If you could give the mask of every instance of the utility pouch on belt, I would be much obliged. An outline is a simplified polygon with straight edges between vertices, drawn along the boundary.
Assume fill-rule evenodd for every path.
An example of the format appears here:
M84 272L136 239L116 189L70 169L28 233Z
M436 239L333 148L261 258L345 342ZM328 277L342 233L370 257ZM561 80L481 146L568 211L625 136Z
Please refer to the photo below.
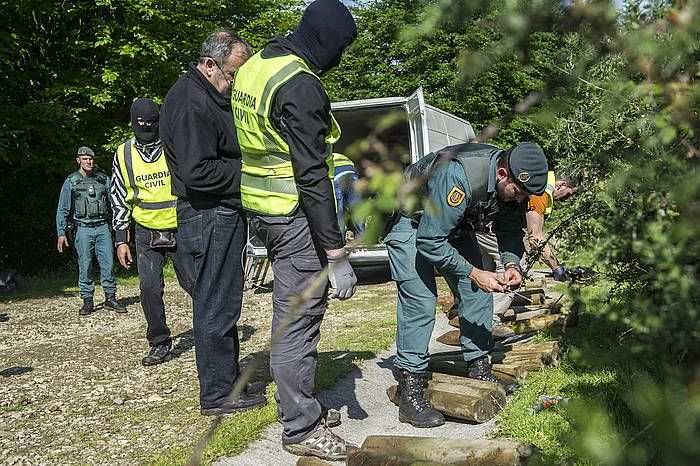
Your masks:
M162 231L150 230L150 241L149 245L152 249L167 248L172 248L176 246L176 242L174 232L170 231Z

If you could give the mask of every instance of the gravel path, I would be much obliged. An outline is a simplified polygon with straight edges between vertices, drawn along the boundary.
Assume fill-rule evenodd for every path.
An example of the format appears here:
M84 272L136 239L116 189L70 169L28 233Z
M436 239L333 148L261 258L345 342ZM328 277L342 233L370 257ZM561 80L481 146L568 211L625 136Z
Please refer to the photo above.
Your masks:
M495 420L482 424L474 424L450 418L442 427L427 429L417 429L408 424L398 422L398 408L388 400L385 390L391 385L397 383L391 368L395 348L393 346L374 359L366 361L363 366L346 377L330 390L319 393L319 398L326 406L341 410L343 423L332 430L346 439L360 445L368 435L407 435L472 439L485 438L488 432L495 428ZM238 456L220 459L213 464L219 466L283 466L296 464L298 457L285 452L281 446L281 425L273 424L268 427L261 439L252 444ZM444 351L453 351L454 347L447 346L435 341L435 337L450 329L446 318L438 314L431 344L431 352Z

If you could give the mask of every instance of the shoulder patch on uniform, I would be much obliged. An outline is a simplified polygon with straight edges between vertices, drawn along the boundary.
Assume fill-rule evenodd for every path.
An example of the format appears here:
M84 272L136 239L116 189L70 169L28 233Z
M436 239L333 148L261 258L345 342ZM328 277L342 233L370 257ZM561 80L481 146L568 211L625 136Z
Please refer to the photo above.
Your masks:
M451 206L455 207L460 205L466 196L464 191L463 191L456 186L452 188L447 197L447 203Z

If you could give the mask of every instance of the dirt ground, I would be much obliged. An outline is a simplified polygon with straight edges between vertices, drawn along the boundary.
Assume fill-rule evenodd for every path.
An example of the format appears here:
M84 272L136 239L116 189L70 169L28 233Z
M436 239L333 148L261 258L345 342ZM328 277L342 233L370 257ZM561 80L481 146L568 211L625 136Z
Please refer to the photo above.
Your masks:
M145 334L146 326L138 300L138 285L121 286L117 295L121 302L128 305L128 314L118 314L101 309L88 317L80 317L77 311L81 303L76 293L0 302L0 464L139 464L157 455L167 455L171 449L193 444L210 424L210 420L199 414L198 389L193 346L190 298L170 279L166 286L165 297L168 320L174 339L175 359L167 364L146 368L139 363L148 350ZM266 348L269 339L271 315L271 294L248 291L244 297L244 306L239 324L242 357ZM366 303L377 297L385 299L393 294L393 283L361 286L354 299ZM347 326L347 313L333 312L332 304L324 321L324 332Z

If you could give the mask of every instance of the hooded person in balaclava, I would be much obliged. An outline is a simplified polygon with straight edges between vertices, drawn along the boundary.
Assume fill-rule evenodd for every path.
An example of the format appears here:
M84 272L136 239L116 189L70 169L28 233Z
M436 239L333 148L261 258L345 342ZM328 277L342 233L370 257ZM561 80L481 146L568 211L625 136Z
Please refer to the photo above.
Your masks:
M339 65L343 52L354 40L357 34L355 22L347 8L337 0L316 0L308 6L296 29L285 37L277 36L260 52L251 57L236 73L232 91L232 104L238 139L243 157L242 164L241 200L250 217L251 225L264 241L271 259L275 278L273 293L273 333L282 331L272 342L270 357L271 371L279 389L275 394L279 419L283 426L282 442L284 450L299 455L311 455L334 461L342 460L355 448L328 429L340 422L339 412L325 409L314 396L314 381L320 325L327 305L329 285L318 287L299 312L293 310L293 297L305 291L328 263L330 286L334 289L332 297L347 299L354 293L357 279L349 263L337 220L332 179L332 145L340 138L340 128L332 115L330 101L318 76ZM289 322L285 328L279 328L282 320Z
M143 144L151 144L159 138L159 110L158 106L153 100L146 98L140 98L133 102L130 110L131 122L131 126L138 141Z
M163 270L167 257L171 260L181 287L191 296L194 280L194 264L192 258L179 247L177 237L176 197L172 195L170 170L167 165L159 135L159 107L152 99L140 98L133 102L130 109L131 125L135 136L121 144L114 155L110 195L112 208L112 220L115 236L116 255L121 265L128 270L133 261L129 245L130 229L133 223L133 239L138 257L137 265L140 283L140 301L147 324L146 336L150 349L141 362L146 367L170 361L172 339L165 312Z

